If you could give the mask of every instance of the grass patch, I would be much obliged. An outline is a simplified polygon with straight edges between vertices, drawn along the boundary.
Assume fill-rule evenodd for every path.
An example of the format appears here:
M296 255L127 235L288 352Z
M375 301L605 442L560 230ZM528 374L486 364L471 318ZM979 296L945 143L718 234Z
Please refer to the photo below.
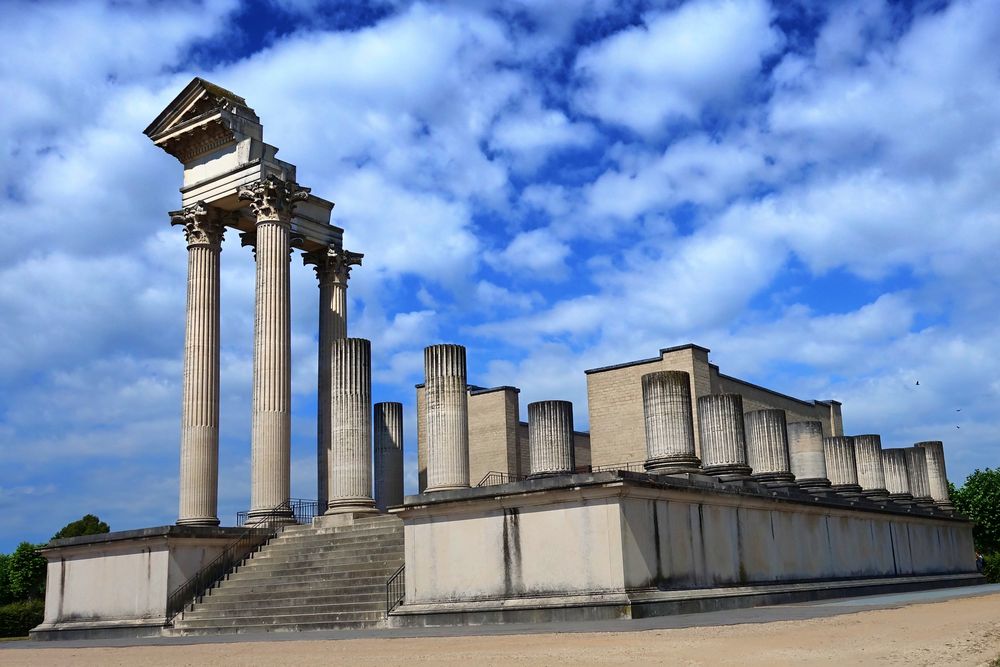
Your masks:
M25 641L31 639L27 635L22 637L0 637L0 643L6 642Z

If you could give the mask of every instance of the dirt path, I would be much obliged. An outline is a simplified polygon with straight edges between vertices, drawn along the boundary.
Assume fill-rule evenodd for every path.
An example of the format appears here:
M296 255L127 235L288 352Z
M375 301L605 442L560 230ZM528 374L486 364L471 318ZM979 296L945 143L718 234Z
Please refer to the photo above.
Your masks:
M0 665L75 665L137 665L155 667L162 665L261 665L272 666L321 664L382 667L395 664L484 666L493 665L623 664L717 665L721 664L760 665L791 664L987 665L1000 656L1000 594L809 620L621 633L558 634L404 639L369 639L326 641L292 641L113 648L61 649L53 648L0 650Z

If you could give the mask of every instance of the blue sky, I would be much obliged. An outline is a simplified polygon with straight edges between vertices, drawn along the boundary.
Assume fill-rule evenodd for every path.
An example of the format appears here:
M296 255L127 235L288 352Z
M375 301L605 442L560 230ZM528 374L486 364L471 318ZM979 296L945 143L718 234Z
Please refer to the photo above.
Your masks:
M407 416L407 481L415 488L414 384L422 379L422 347L440 341L468 345L471 383L521 386L521 404L555 397L576 402L577 428L587 428L584 369L656 355L658 348L692 341L707 347L724 372L801 397L841 400L848 433L880 432L887 447L944 439L950 478L959 482L975 468L1000 465L1000 271L1000 8L991 1L890 3L739 0L615 3L598 0L358 4L259 0L251 3L5 3L0 10L3 85L0 243L0 552L25 539L40 541L88 511L120 529L169 523L176 519L179 417L186 260L183 236L166 217L179 203L180 166L140 132L196 74L237 92L256 110L281 157L297 165L300 183L336 203L334 222L346 228L346 247L367 255L350 282L350 333L373 340L375 400L403 400ZM222 251L222 421L220 513L226 523L248 503L253 261L231 232ZM316 285L312 270L293 261L293 496L314 498Z

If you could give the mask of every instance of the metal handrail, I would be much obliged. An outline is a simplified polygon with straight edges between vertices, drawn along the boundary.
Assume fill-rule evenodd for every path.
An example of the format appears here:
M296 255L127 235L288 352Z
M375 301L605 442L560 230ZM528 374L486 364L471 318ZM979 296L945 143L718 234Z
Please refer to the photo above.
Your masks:
M590 469L592 473L621 471L634 472L645 472L645 461L634 461L632 462L618 463L599 466L594 466Z
M285 501L244 527L245 531L237 538L223 549L222 553L176 589L168 596L166 614L169 622L187 607L199 601L205 593L230 574L232 570L254 552L274 537L282 526L287 525L291 517L292 506L289 501Z
M312 519L320 514L317 500L309 499L302 499L292 498L289 502L296 523L301 524L309 523ZM248 519L248 511L238 511L235 525L241 526L246 524Z
M404 562L386 582L386 617L405 599L405 564Z
M479 482L476 486L480 487L497 485L525 480L527 476L518 475L511 473L495 471L491 471L486 474Z

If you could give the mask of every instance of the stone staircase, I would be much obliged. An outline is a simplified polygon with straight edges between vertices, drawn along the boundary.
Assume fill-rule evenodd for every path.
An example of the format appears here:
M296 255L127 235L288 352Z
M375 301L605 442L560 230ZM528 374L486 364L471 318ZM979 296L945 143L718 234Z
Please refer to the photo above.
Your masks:
M194 635L258 632L372 628L385 625L386 582L404 562L402 522L394 516L379 515L356 519L354 524L334 527L288 526L192 608L174 619L173 635Z

